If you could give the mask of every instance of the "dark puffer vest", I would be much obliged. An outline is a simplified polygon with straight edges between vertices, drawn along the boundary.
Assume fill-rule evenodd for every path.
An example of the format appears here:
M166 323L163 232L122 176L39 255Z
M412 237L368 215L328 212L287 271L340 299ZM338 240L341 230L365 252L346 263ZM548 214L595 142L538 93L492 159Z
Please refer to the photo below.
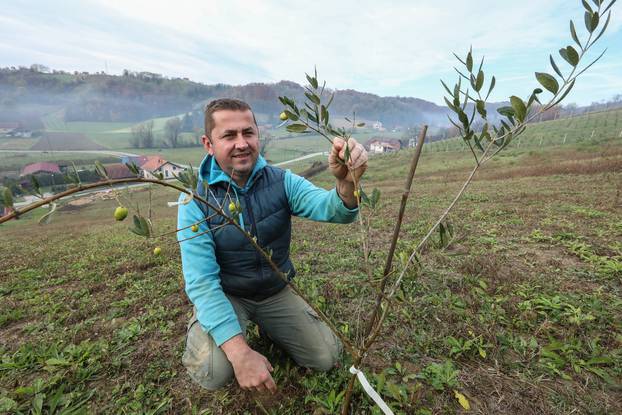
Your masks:
M295 269L289 258L289 252L291 237L291 214L285 189L284 179L285 171L271 166L266 166L255 173L254 181L248 191L237 193L242 210L244 228L256 238L259 245L272 254L272 259L282 272L290 279L295 276ZM221 285L225 293L257 301L262 300L282 290L287 284L272 269L266 260L236 228L230 225L218 227L224 223L224 218L214 214L214 210L197 201L206 217L213 215L206 223L213 230L212 234L215 245L215 255L220 268ZM197 194L220 206L227 212L230 199L226 196L228 184L222 181L211 185L207 194L202 182L198 183ZM236 194L231 187L229 191L231 198L236 199Z

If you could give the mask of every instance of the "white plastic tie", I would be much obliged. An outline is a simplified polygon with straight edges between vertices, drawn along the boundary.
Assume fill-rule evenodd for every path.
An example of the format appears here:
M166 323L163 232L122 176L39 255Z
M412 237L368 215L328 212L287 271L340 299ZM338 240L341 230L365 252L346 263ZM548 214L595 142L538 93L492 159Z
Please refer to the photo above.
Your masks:
M353 366L351 366L349 370L350 374L356 375L361 385L365 391L369 396L377 405L382 411L386 415L394 415L393 411L389 407L371 385L366 378L364 373Z
M167 202L168 207L173 207L181 205L186 205L190 203L194 198L194 193L190 190L190 194L186 194L183 200L174 202Z

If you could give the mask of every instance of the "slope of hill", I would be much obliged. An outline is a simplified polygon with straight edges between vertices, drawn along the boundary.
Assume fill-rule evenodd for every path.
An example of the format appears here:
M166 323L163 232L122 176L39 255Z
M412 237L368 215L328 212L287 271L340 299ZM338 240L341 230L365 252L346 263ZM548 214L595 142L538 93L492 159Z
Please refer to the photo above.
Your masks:
M573 143L595 143L618 140L622 139L622 109L618 109L586 114L573 117L532 123L528 124L526 131L512 142L510 146L517 147L563 146ZM461 138L453 138L444 141L432 143L428 146L428 150L444 151L464 148Z
M126 72L120 76L103 74L76 73L72 74L64 72L43 73L25 68L1 68L0 73L0 121L20 121L34 128L41 128L41 116L64 110L64 121L131 122L189 112L201 108L209 100L221 97L233 97L248 101L261 118L262 123L277 123L281 105L277 99L281 94L302 100L304 91L302 87L294 82L284 81L273 84L254 83L238 86L221 84L207 85L180 78L168 79L155 74ZM403 97L384 97L352 90L334 90L333 115L349 115L354 111L362 118L380 121L390 127L399 125L408 126L424 122L434 125L440 124L445 125L447 109L422 99Z

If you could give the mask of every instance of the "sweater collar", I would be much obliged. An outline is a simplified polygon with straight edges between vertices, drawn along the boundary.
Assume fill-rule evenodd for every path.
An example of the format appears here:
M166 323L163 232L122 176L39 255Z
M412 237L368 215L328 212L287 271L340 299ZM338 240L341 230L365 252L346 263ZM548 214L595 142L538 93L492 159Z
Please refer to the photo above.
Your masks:
M243 188L241 188L231 179L230 175L223 171L215 159L212 155L207 154L202 161L199 168L199 181L206 181L210 186L220 182L229 183L238 189L244 191L251 187L253 182L257 178L261 171L267 164L266 160L260 154L258 157L251 173Z

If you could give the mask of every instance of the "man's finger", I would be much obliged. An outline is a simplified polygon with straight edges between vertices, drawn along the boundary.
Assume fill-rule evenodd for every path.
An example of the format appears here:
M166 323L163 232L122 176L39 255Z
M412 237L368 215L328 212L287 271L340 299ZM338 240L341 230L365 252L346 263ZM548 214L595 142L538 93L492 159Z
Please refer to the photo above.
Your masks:
M355 164L358 160L360 157L362 153L362 151L358 146L351 150L350 163L351 165L355 165Z
M271 377L269 380L265 382L265 386L269 392L273 394L276 393L277 389L276 385L273 379Z
M359 167L364 164L367 160L367 155L365 151L360 147L362 146L357 146L353 151L351 158L351 166L355 168Z
M333 140L333 144L332 146L331 153L335 154L339 154L339 153L344 147L344 140L339 137L335 137Z
M354 168L357 168L362 166L366 164L368 160L367 153L363 151L361 151L358 155L353 164Z

